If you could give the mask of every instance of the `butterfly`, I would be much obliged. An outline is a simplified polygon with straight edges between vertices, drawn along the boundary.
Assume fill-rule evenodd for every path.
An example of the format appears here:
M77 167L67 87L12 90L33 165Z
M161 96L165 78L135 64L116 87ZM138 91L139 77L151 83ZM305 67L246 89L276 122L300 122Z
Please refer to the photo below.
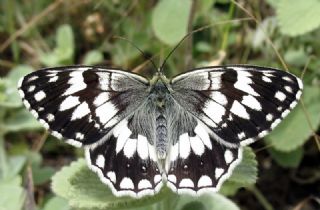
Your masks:
M162 71L157 71L153 77L149 80L137 74L117 69L92 66L71 66L43 69L27 75L19 81L18 88L24 104L46 129L51 130L52 135L68 143L78 147L84 147L88 166L99 175L102 182L106 183L116 196L128 195L136 198L146 195L153 195L159 192L164 184L177 193L190 193L196 195L210 191L215 192L219 190L223 182L231 175L234 168L240 163L242 156L242 148L263 137L278 125L283 118L295 107L302 93L303 85L300 79L287 72L271 68L247 65L227 65L194 69L170 79L165 76Z

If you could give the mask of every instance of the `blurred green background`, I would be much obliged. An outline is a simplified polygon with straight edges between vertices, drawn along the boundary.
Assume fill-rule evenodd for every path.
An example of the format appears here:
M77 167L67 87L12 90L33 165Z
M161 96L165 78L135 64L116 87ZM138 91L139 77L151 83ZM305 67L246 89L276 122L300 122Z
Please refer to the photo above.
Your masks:
M199 210L238 209L285 209L306 210L320 209L320 140L319 136L320 114L320 0L314 0L198 0L133 0L129 1L111 0L0 0L0 210L26 210L113 209ZM198 198L176 195L164 188L158 195L137 200L128 198L115 198L111 193L87 167L83 158L83 151L61 142L50 136L22 105L16 86L19 78L40 68L75 64L101 65L129 70L150 77L155 71L148 61L131 45L126 41L115 37L120 36L130 40L147 54L159 66L168 53L187 33L202 27L206 28L193 34L181 44L168 60L164 71L169 77L196 67L229 64L253 64L286 69L304 80L303 101L270 135L245 149L244 160L235 170L234 174L223 186L219 194L205 195Z

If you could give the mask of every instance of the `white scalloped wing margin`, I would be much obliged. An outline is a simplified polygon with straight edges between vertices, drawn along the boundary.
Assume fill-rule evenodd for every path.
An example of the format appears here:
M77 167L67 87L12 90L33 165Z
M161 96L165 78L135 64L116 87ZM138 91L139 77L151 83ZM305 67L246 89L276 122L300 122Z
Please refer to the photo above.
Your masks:
M243 153L243 147L239 147L238 153L238 157L235 161L230 164L229 169L226 174L222 175L222 176L216 186L217 187L211 187L203 188L197 191L196 191L189 189L184 188L182 189L177 189L172 183L167 181L166 183L169 188L174 192L176 192L179 194L186 194L194 196L200 196L206 193L215 193L219 191L223 183L232 175L233 171L236 167L242 161Z

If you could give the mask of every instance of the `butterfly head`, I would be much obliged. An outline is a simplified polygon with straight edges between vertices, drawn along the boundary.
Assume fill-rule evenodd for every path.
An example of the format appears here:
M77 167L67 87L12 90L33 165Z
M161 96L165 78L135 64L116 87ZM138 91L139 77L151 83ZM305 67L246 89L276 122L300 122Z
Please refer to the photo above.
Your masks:
M171 92L172 88L170 86L170 80L166 77L162 71L157 71L154 75L150 81L151 90L150 92L159 90L160 89L161 89L163 93L163 89L164 90Z
M170 81L165 75L162 70L161 72L160 69L159 69L153 76L151 80L150 81L150 85L152 86L160 82L165 83L163 84L167 85L171 82Z

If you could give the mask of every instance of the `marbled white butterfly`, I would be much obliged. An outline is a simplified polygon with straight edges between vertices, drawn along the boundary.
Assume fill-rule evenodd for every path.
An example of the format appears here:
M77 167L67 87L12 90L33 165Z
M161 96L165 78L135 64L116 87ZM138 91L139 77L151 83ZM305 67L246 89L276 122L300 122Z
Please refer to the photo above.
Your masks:
M138 197L156 194L164 183L177 193L185 193L200 194L206 191L218 191L221 185L231 174L233 169L241 160L243 147L266 135L270 131L295 107L302 92L303 85L300 79L289 73L271 68L245 65L230 65L199 68L177 76L170 80L159 70L150 81L139 75L116 69L88 66L72 66L44 69L31 73L20 80L18 87L24 104L37 119L56 137L76 146L85 148L89 167L98 174L101 180L108 185L116 196L127 195Z

